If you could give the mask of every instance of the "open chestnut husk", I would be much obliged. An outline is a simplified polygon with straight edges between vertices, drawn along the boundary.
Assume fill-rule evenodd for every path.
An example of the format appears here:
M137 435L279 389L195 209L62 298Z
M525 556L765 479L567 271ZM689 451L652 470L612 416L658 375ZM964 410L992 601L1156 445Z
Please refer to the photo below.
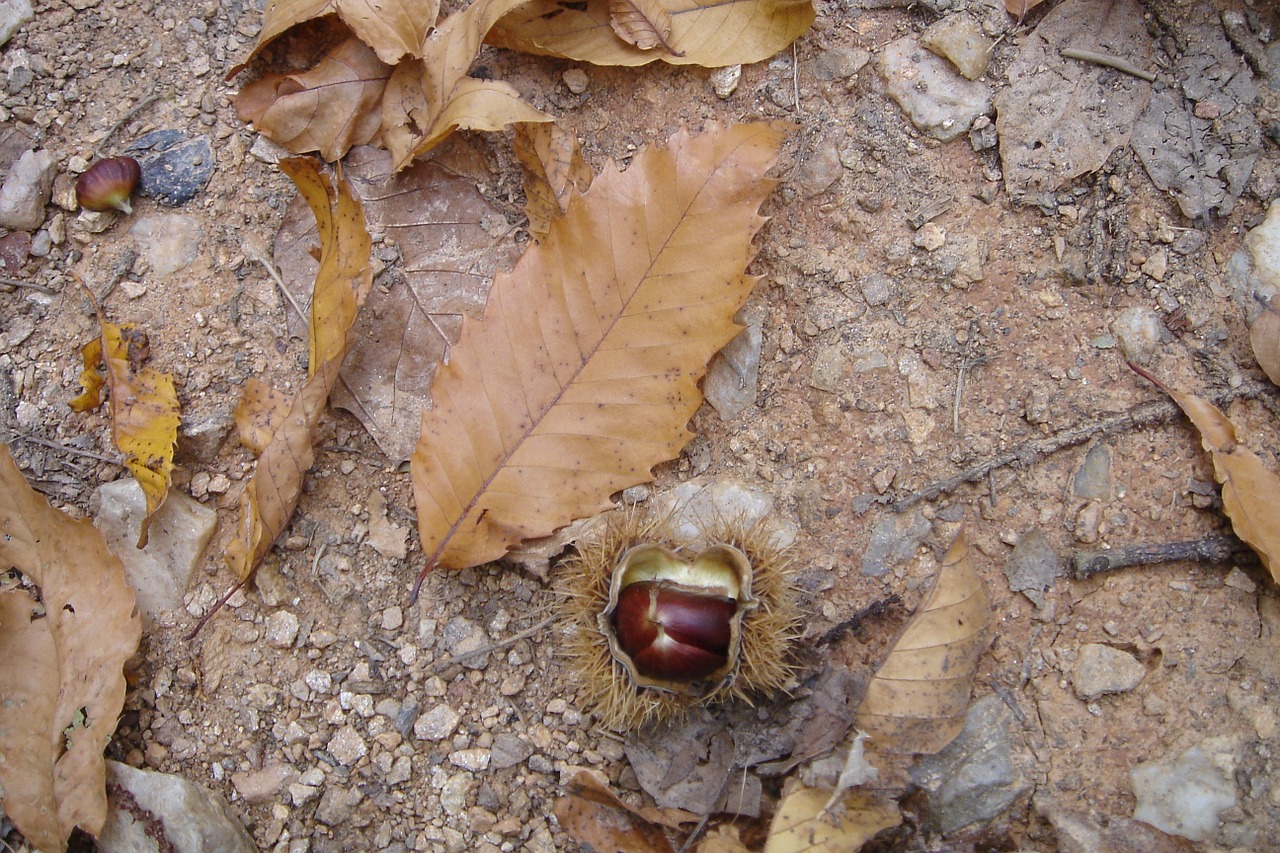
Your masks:
M565 563L561 589L564 594L566 650L586 704L594 708L605 725L622 731L682 715L692 708L736 698L746 699L784 687L793 674L788 651L799 632L798 612L793 600L789 553L775 545L774 527L761 523L718 523L695 543L679 539L670 520L633 511L614 514L599 539L579 544L577 553Z
M131 213L130 197L141 179L141 170L139 162L131 157L113 157L96 162L77 178L75 186L77 201L82 208L93 211L116 209L127 214Z

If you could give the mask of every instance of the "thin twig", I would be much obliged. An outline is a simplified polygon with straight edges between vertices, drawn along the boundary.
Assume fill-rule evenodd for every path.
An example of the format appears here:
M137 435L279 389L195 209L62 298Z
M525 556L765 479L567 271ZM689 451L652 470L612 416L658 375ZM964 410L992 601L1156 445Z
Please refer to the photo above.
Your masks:
M91 451L82 449L69 445L58 443L27 432L17 431L13 433L14 440L25 441L58 451L116 465L124 465L123 455L113 458Z
M303 310L285 285L282 276L266 253L263 247L252 240L247 240L243 243L248 258L261 264L280 290L282 296L303 323L308 322L308 312Z
M37 291L46 295L56 295L56 292L39 284L25 280L6 277L0 277L0 285L4 285L25 288Z
M99 141L94 151L95 156L101 156L107 142L129 121L144 109L161 98L160 93L152 93L139 102L129 110L114 124L109 128L104 136Z
M211 618L218 613L233 595L245 587L249 580L248 577L234 584L227 592L206 614L199 619L194 627L183 639L188 642L193 640Z
M552 615L531 627L525 630L492 644L438 661L432 665L431 670L434 673L442 671L447 668L473 658L482 656L501 649L537 634L555 621L556 616Z
M1060 51L1060 55L1065 58L1089 62L1114 69L1134 76L1149 82L1153 82L1157 79L1154 74L1138 68L1126 60L1122 58L1096 52L1071 48L1065 48Z
M1166 543L1143 544L1119 547L1104 551L1078 553L1073 557L1074 577L1083 579L1104 572L1127 567L1153 565L1179 561L1192 561L1214 563L1225 562L1237 553L1248 551L1248 547L1235 536L1213 536L1198 540Z
M801 106L800 95L798 83L798 54L796 42L792 41L793 79L793 92L795 113L798 115L802 112Z

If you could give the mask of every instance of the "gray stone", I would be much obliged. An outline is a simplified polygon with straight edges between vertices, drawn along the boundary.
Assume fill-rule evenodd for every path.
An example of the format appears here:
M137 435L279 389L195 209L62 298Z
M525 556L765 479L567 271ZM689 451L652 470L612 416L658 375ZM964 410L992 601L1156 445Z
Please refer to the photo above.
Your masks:
M136 479L126 478L102 486L98 492L98 508L95 525L124 565L127 579L135 591L140 609L150 620L163 621L181 609L183 596L195 565L216 528L216 513L183 494L171 492L151 521L147 546L141 550L136 548L141 523L146 514L145 498Z
M1086 644L1081 646L1072 676L1073 685L1078 698L1088 701L1105 694L1127 692L1138 686L1146 674L1146 669L1137 659L1128 653L1103 644Z
M490 766L494 769L505 769L519 764L528 759L532 752L530 745L517 735L503 733L495 736L491 752Z
M1044 603L1044 592L1050 588L1055 580L1065 574L1065 566L1063 560L1052 548L1042 530L1035 528L1022 534L1005 564L1004 571L1014 592L1022 592L1040 609Z
M214 170L215 161L209 136L190 138L177 131L163 130L149 133L131 143L125 151L138 159L141 169L141 179L138 190L141 195L153 198L165 205L176 206L190 200L207 184Z
M449 761L457 767L474 772L481 772L488 769L491 759L491 750L482 748L471 748L452 752L449 756Z
M232 775L232 783L245 802L255 806L273 801L281 791L285 790L288 784L298 779L298 773L286 764L270 764L256 771L236 773Z
M347 822L356 806L364 797L357 788L346 789L339 787L328 787L322 796L315 813L316 820L332 827L339 826Z
M450 620L442 630L440 640L446 650L454 657L468 654L489 645L490 641L482 626L463 616L458 616ZM488 653L463 660L462 665L470 669L482 669L487 665L490 655Z
M297 616L290 611L284 610L278 610L266 618L265 638L270 645L279 648L291 648L296 639L299 629L299 622Z
M796 174L796 183L802 194L807 197L813 197L827 190L841 177L844 168L840 161L838 146L834 138L824 138L818 142L814 149L800 164Z
M1209 752L1201 746L1192 746L1173 761L1153 762L1136 766L1129 771L1136 802L1133 817L1165 832L1197 841L1206 841L1213 837L1218 826L1220 813L1238 804L1235 783L1213 760Z
M23 25L31 21L34 16L33 8L30 0L0 0L0 46L4 45Z
M813 72L818 79L824 81L843 80L853 77L870 61L871 55L867 50L855 47L834 47L820 52L812 64Z
M472 785L472 777L467 773L457 773L447 779L441 791L440 798L441 807L448 815L459 815L466 809L466 798Z
M367 746L360 734L353 726L347 725L340 729L330 740L328 744L328 750L332 756L344 766L353 766L368 753Z
M441 704L432 709L418 718L413 727L414 735L420 739L438 741L450 736L456 728L461 718L459 714L449 706Z
M830 393L836 393L843 389L847 360L840 345L833 343L825 346L816 353L810 373L809 383L811 387Z
M1003 812L1031 787L1015 766L1011 737L1012 713L998 696L989 695L973 703L968 712L963 730L950 744L937 754L923 758L910 770L911 780L930 793L931 813L928 824L929 831L944 835L976 823L985 823Z
M1099 443L1092 446L1076 473L1073 482L1073 492L1076 497L1092 500L1107 500L1110 496L1110 473L1111 457L1109 449L1105 444Z
M35 231L45 219L45 206L50 200L56 167L53 155L45 150L30 150L23 153L11 167L0 189L0 226L16 231Z
M161 848L152 834L159 833L176 853L198 853L215 850L225 853L257 853L258 848L221 796L195 783L177 776L136 769L114 761L107 761L108 803L107 821L97 840L101 853L157 853ZM155 816L155 822L139 822L132 816L138 806ZM116 785L131 797L135 806L123 802L122 793L110 791Z
M931 530L931 524L922 514L914 513L890 515L883 518L875 525L861 563L861 574L868 576L882 576L898 565L904 564L913 558L919 545Z
M707 400L718 412L722 420L728 421L734 419L755 402L757 396L759 367L763 338L762 329L760 323L753 323L741 332L715 356L709 366L704 384L704 393Z
M990 112L992 105L992 92L988 86L961 78L945 60L927 51L910 36L888 44L881 52L877 65L887 93L903 110L916 128L932 138L947 141L966 133L975 119Z
M1164 341L1172 337L1159 316L1154 310L1141 306L1133 306L1122 311L1111 324L1111 330L1127 360L1140 365L1145 365L1150 363Z
M872 274L860 280L859 285L863 297L870 306L883 306L891 300L896 289L895 282L890 278L882 274Z

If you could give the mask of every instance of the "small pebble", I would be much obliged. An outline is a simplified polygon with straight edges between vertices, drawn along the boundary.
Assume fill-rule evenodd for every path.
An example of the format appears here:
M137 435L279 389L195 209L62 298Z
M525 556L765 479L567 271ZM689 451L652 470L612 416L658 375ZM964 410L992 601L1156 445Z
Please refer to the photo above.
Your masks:
M461 717L456 711L447 705L440 704L418 718L413 727L413 731L416 737L423 740L440 741L450 736L459 724Z
M589 80L587 73L582 68L570 68L565 71L562 76L563 81L570 92L576 95L580 95L587 91Z
M298 634L299 624L298 617L288 610L279 610L267 617L265 629L265 636L268 643L276 648L291 648Z

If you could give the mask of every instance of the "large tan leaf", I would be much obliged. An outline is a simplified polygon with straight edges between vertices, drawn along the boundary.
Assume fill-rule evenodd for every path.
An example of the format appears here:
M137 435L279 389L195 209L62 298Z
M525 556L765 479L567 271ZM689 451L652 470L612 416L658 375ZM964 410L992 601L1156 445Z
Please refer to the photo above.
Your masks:
M845 853L858 850L880 831L901 824L901 816L895 804L872 794L856 791L845 794L837 808L829 808L830 791L797 786L784 796L772 821L764 853Z
M1158 386L1176 402L1200 432L1204 449L1210 452L1216 478L1221 485L1223 507L1237 536L1252 548L1276 581L1280 582L1280 502L1280 477L1267 468L1263 460L1238 441L1234 427L1223 412L1210 402L1168 386L1140 367L1130 364L1131 369Z
M246 86L236 97L235 104L239 116L286 150L298 154L316 151L327 161L338 161L351 147L368 143L377 135L381 121L380 106L392 69L383 63L368 46L356 39L347 39L330 50L313 69L300 74L269 74Z
M1252 348L1259 365L1273 383L1280 385L1280 297L1273 295L1268 300L1261 314L1254 319L1250 327L1250 339Z
M312 434L338 377L339 369L349 348L351 328L371 286L370 251L372 242L365 227L362 207L343 180L335 187L310 159L280 160L280 168L291 178L310 205L317 221L321 252L312 301L308 378L282 418L265 418L262 423L276 426L241 497L237 532L224 553L228 564L242 581L248 578L288 523L301 493L304 476L314 460ZM278 408L258 386L252 391L265 411Z
M384 146L392 152L395 170L402 169L416 156L432 148L456 128L479 130L498 130L512 123L550 121L551 117L523 103L514 89L505 83L470 78L465 74L474 61L485 36L496 21L526 0L475 0L470 5L448 17L430 34L423 48L421 61L405 61L398 65L388 84L382 112L382 137Z
M142 488L146 501L146 516L141 522L138 549L146 547L151 519L166 499L171 480L174 452L180 420L179 405L172 376L144 364L149 355L149 342L145 332L131 324L119 325L108 323L98 308L100 336L83 347L82 394L69 403L73 410L82 412L98 407L104 385L109 392L112 443L125 455L125 464Z
M527 251L512 274L496 277L483 320L469 323L432 389L433 408L425 413L412 467L420 533L429 566L461 568L494 560L522 539L546 534L576 518L600 512L613 492L650 479L652 465L675 456L692 437L686 425L701 399L697 384L710 357L740 330L732 319L755 283L743 270L752 256L751 237L763 222L756 210L775 183L763 175L775 161L785 125L754 124L674 136L666 148L645 149L623 173L610 166L550 229L545 243Z
M395 64L404 56L419 56L428 31L435 23L439 10L439 0L316 0L268 0L264 10L264 21L253 49L243 64L233 69L232 76L238 73L269 43L298 24L329 15L335 15L342 21L387 64Z
M856 727L870 735L871 743L882 752L937 753L962 730L978 659L986 644L990 607L980 579L970 565L968 544L962 531L944 557L933 587L873 678L855 715Z
M532 53L563 57L605 65L641 65L658 59L675 64L694 64L712 67L759 62L778 53L807 30L816 16L811 0L663 0L662 4L670 18L671 28L666 40L669 50L647 50L627 42L615 32L611 12L611 0L588 0L584 3L571 3L560 0L532 0L499 20L486 39L493 45Z
M123 666L136 650L141 632L141 620L121 564L89 520L76 520L53 508L29 487L6 447L0 446L0 565L16 567L40 589L40 602L20 587L0 591L0 782L4 811L32 845L43 851L62 851L74 826L96 835L105 823L107 808L103 752L115 730L126 690Z
M528 231L539 240L545 237L551 221L566 212L572 189L583 194L589 187L593 176L581 153L580 145L576 137L556 123L520 124L515 126L513 149L524 168L524 187L526 195L526 211L529 218Z
M438 368L459 336L464 316L481 316L494 272L512 267L519 255L512 237L492 234L494 223L503 224L502 216L478 193L472 165L476 152L458 143L393 176L388 153L364 146L353 150L344 161L344 175L363 207L369 231L393 238L401 253L403 280L394 279L373 289L353 329L353 342L330 402L355 414L388 457L398 463L409 459L418 438L421 412L430 401L429 389ZM275 243L275 260L293 304L308 312L317 263L310 253L317 240L315 220L301 196L289 207ZM292 330L295 321L306 323L306 316L290 317Z

